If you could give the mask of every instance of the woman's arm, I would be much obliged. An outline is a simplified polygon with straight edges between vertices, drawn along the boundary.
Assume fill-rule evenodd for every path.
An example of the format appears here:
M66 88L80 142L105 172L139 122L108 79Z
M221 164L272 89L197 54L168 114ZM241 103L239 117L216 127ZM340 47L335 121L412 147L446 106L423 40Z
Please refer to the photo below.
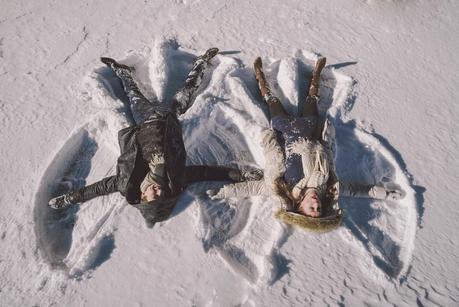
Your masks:
M242 198L252 196L260 196L262 195L267 196L272 195L272 191L268 188L263 180L259 180L257 181L249 181L225 185L219 189L211 190L207 191L207 193L211 199L220 199L234 197Z
M284 158L284 152L277 139L276 131L269 129L265 129L262 133L262 139L260 144L263 149L264 154L265 158L265 166L264 175L265 181L268 186L274 186L277 178L283 176L285 171Z
M340 182L340 188L339 195L345 197L368 198L374 199L389 200L397 200L403 198L405 194L404 191L397 186L393 185L391 188L389 185L371 185L358 183Z

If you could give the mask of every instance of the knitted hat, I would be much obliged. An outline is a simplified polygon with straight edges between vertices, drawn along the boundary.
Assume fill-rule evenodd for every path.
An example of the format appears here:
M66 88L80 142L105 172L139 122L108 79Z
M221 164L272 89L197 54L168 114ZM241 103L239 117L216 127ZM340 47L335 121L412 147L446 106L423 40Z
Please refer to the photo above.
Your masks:
M342 210L337 210L332 214L324 217L314 218L283 209L278 210L274 216L281 221L286 223L290 225L296 226L308 231L319 233L323 233L331 231L337 228L341 225L343 215Z
M176 196L176 197L164 199L156 200L148 202L137 204L131 205L135 207L140 211L146 222L147 226L151 228L155 223L167 220L172 212L180 196Z

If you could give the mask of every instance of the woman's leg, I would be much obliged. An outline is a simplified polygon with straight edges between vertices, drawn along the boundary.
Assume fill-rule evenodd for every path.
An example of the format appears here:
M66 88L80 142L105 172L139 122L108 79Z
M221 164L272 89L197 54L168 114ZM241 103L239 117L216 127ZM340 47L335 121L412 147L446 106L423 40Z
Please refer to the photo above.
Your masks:
M302 109L301 116L306 117L314 116L319 118L318 106L319 100L320 75L326 63L326 57L321 57L317 61L311 77L310 85L307 97ZM320 140L322 139L322 133L323 125L321 121L317 119L317 123L312 137L315 139Z
M302 117L315 116L319 116L317 105L319 101L320 74L326 63L326 57L321 57L317 61L311 77L308 93L301 115Z
M276 96L272 95L270 88L262 68L262 61L260 57L257 57L254 63L255 76L258 82L260 91L262 96L267 104L269 108L270 118L281 115L282 116L286 116L288 115L280 101Z
M118 63L114 60L110 58L106 58L102 57L101 60L102 62L112 69L122 82L125 92L128 97L130 102L130 106L132 114L136 123L139 124L143 122L152 115L153 115L156 108L156 105L150 102L141 92L136 83L132 77L132 68L128 66Z
M310 96L308 95L304 104L303 107L301 114L301 117L305 117L314 116L318 117L319 113L318 114L318 109L317 105L319 101L319 97L317 96Z
M189 73L185 82L185 86L176 93L172 99L172 108L178 116L186 112L191 106L193 102L191 98L201 84L203 75L208 63L218 52L218 48L209 48L205 53L205 54L197 58L192 69Z

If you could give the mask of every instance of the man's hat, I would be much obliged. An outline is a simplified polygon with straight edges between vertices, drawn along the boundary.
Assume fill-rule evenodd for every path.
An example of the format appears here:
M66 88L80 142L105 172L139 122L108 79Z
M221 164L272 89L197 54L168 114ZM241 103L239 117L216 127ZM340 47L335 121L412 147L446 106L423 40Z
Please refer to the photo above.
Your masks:
M145 220L146 224L149 228L152 228L156 222L160 222L168 219L174 208L179 198L180 197L174 197L172 198L163 199L155 200L151 201L133 205L135 207L140 211Z

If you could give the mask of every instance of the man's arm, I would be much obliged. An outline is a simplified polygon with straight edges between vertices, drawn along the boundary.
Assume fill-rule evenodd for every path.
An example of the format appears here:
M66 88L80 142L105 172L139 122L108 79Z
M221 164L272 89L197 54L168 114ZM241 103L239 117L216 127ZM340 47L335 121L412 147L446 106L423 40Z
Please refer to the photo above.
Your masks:
M110 194L118 191L118 176L110 176L90 185L84 187L80 189L54 198L49 201L49 206L54 209L64 209L70 206L70 205L88 201L99 196Z
M191 166L187 166L185 170L185 186L194 182L205 181L227 181L240 182L250 180L258 180L263 178L263 172L257 169L245 170L247 171L221 166L214 166L196 165Z

